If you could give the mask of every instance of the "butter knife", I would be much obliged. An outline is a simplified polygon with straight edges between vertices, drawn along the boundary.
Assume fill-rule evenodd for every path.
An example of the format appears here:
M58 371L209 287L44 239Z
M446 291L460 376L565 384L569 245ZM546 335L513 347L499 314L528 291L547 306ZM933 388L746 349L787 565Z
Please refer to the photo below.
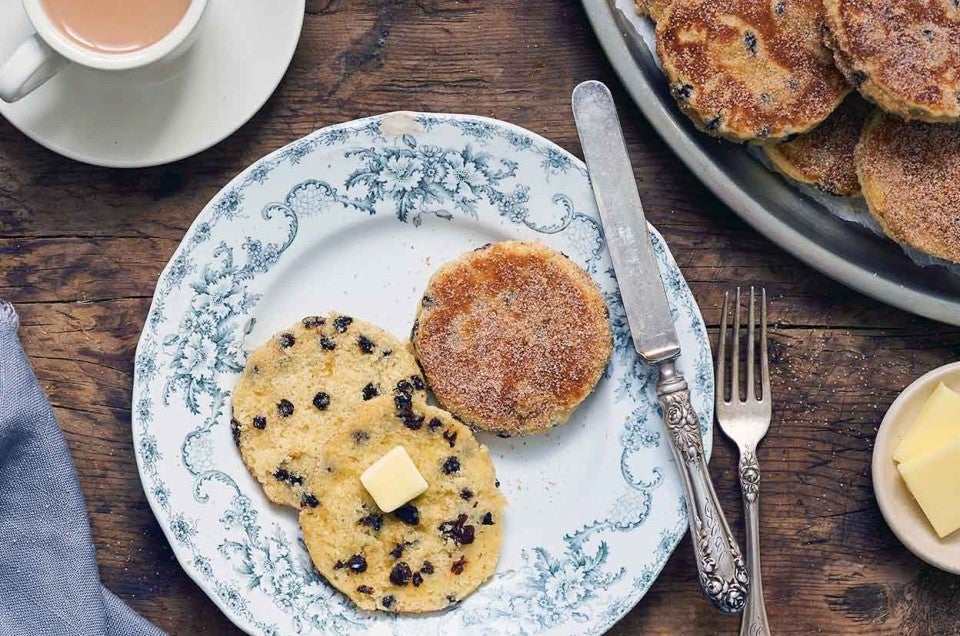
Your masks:
M742 553L725 519L708 472L698 418L691 404L689 387L675 365L681 350L650 239L635 179L612 96L608 88L598 81L587 81L575 87L572 98L573 112L606 239L612 259L635 348L644 361L657 366L659 371L657 391L673 455L683 484L700 583L706 597L723 613L738 613L744 609L749 583Z

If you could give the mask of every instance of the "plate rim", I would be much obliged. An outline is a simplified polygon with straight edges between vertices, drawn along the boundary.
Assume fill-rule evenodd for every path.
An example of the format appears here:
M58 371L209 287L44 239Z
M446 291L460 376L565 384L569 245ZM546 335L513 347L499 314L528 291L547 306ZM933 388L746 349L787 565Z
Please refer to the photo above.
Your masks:
M741 218L779 247L818 271L851 288L884 303L910 313L953 325L960 325L960 301L909 287L895 280L889 279L824 247L796 228L774 216L740 184L718 168L695 144L688 126L652 95L656 93L656 87L651 84L636 61L627 43L628 34L618 25L616 14L622 12L609 0L581 0L590 24L607 58L628 93L658 134L702 183ZM905 262L912 264L904 254Z
M184 233L179 244L159 274L134 355L134 361L138 360L146 341L147 324L158 306L157 292L160 282L169 274L182 250L186 248L186 240L205 220L205 212L214 207L223 194L239 183L260 164L267 162L301 142L331 129L350 126L360 126L376 120L383 120L392 116L433 117L450 120L483 122L524 134L569 158L573 165L586 173L586 166L580 158L548 138L513 123L486 116L460 113L397 110L329 124L293 140L253 161L231 179L208 200ZM169 525L162 522L162 507L146 484L142 453L137 440L138 433L142 433L142 427L138 422L136 406L138 394L143 391L143 380L134 364L134 376L131 397L131 432L138 477L151 511L181 569L204 593L233 625L245 633L255 636L259 633L238 622L240 618L195 571L185 566L191 557L175 538ZM622 612L613 617L597 621L595 633L605 633L636 607L649 591L682 541L689 533L688 527L684 526L663 561L658 565L645 586L636 589L635 595L625 596L628 600ZM709 337L702 312L666 241L649 221L648 226L659 236L690 294L699 324L707 336L707 345L709 349ZM709 463L716 437L712 420L707 427L711 431L710 440L704 440L704 452ZM713 405L714 368L708 364L711 388L707 397L709 404Z
M1 113L0 116L15 129L35 143L48 150L73 161L98 167L127 170L149 168L168 165L195 156L217 145L234 134L254 117L274 94L288 71L299 44L306 13L306 0L287 0L300 4L298 12L299 18L296 33L289 41L289 50L284 52L285 61L282 70L263 97L249 113L237 119L236 125L232 125L219 138L213 138L198 144L192 144L182 150L161 159L116 161L96 157L86 156L43 138L33 130Z

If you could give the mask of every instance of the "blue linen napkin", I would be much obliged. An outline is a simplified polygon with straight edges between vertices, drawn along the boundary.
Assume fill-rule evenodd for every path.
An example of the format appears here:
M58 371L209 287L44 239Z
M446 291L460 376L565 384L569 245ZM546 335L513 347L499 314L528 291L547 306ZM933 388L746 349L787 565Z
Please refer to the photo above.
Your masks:
M0 636L51 636L72 635L161 636L165 633L138 615L100 583L86 508L67 444L17 338L18 318L11 304L0 300Z

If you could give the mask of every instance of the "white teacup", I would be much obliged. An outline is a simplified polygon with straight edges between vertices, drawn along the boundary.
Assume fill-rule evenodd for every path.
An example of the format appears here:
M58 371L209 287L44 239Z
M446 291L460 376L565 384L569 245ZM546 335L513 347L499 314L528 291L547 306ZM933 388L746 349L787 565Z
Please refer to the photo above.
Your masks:
M15 102L27 95L71 63L107 71L119 71L144 67L162 60L171 59L184 52L195 40L200 22L209 0L193 0L179 23L160 40L144 48L130 52L116 53L99 52L85 47L69 38L51 21L44 8L41 0L23 0L23 5L36 33L21 44L0 68L0 99L9 103Z

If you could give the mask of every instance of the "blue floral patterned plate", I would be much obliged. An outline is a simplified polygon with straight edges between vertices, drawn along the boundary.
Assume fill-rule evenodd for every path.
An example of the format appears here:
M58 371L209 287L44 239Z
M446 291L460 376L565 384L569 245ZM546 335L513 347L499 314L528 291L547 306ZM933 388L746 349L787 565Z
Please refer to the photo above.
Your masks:
M634 353L584 165L559 147L515 126L481 117L394 113L325 128L260 160L235 179L202 211L161 276L136 356L132 433L146 495L183 568L237 626L252 634L382 633L387 634L598 634L610 627L644 595L687 528L680 484L658 413L651 371ZM601 383L568 423L538 437L509 440L486 436L508 503L503 550L495 577L458 605L444 612L414 618L358 611L314 571L300 537L295 511L271 505L243 466L230 434L228 401L248 351L301 316L337 309L374 322L401 336L410 330L419 298L431 273L442 263L483 243L510 238L540 241L569 255L592 275L610 304L615 341L613 359ZM690 382L701 423L712 422L713 378L707 337L697 305L660 235L651 233L683 348L680 367ZM712 431L703 429L709 449Z

